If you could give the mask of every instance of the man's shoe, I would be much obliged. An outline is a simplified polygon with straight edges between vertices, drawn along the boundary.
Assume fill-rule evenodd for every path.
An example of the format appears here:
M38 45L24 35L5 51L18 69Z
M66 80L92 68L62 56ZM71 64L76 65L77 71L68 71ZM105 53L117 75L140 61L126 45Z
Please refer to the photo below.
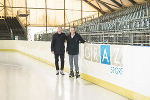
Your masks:
M61 75L65 75L62 69L60 72Z
M74 72L72 71L70 71L69 77L74 77Z
M76 78L79 78L80 76L79 71L76 71Z
M57 70L56 73L56 75L59 75L59 70Z

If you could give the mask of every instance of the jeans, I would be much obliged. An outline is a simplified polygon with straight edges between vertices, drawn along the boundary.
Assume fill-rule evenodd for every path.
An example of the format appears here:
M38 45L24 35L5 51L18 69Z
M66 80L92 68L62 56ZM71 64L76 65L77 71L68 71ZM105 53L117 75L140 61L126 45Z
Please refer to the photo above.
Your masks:
M58 64L59 60L59 56L60 56L61 62L61 70L64 70L64 54L55 54L55 62L56 70L59 70L59 62Z
M69 55L69 59L70 67L70 71L73 71L73 62L74 60L75 70L76 72L79 71L78 60L78 55Z

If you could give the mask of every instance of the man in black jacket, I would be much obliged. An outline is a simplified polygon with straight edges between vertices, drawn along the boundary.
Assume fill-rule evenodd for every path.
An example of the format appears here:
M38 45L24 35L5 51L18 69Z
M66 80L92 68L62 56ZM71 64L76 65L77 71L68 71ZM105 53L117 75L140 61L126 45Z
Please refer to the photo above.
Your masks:
M78 61L79 47L79 42L84 43L85 43L85 42L81 36L77 33L75 32L75 28L72 27L70 30L71 33L70 34L67 39L67 50L66 50L69 55L70 70L69 78L70 77L74 77L73 64L73 59L74 61L75 68L76 74L77 79L80 75L79 72Z
M56 75L59 75L59 62L58 64L59 60L59 56L60 56L61 62L61 69L60 73L61 75L65 75L63 71L64 69L64 59L65 47L64 43L67 38L68 37L64 34L66 33L62 33L62 27L59 26L58 28L58 32L53 35L51 43L51 51L55 56L55 61L56 71Z

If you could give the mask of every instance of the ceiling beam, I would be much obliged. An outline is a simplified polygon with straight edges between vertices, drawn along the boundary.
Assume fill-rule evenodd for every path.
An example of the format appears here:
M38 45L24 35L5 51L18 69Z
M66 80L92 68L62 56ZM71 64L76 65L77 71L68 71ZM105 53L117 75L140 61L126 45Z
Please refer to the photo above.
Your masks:
M98 0L100 4L101 4L111 11L112 12L116 10L113 9L104 2L100 0Z
M105 13L105 12L97 7L89 1L87 0L82 0L94 8L99 12L104 15Z
M123 6L118 2L115 0L110 0L118 6L121 7Z
M112 4L108 3L105 2L105 5L106 3L109 7L109 5L117 8L121 8L117 6Z
M137 4L134 0L127 0L130 1L133 5Z

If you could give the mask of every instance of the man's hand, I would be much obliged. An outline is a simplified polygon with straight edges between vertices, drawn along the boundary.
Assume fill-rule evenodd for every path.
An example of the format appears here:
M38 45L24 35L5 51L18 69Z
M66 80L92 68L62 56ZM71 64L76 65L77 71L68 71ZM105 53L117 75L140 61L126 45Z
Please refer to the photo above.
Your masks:
M54 54L54 51L51 51L52 54Z
M68 51L65 52L68 54Z

